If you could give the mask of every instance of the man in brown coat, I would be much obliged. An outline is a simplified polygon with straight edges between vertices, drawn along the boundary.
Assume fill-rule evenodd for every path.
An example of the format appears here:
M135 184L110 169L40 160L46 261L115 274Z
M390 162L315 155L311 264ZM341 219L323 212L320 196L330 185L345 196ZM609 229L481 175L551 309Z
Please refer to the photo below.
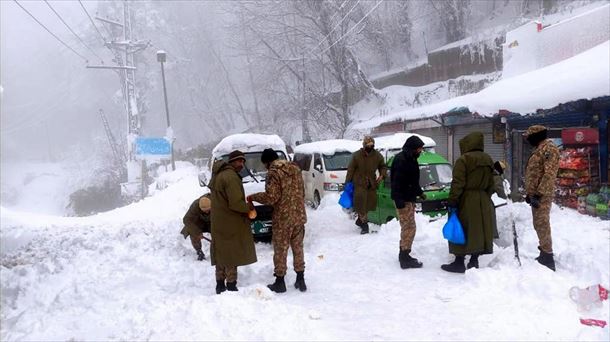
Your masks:
M226 290L237 291L237 266L247 265L257 261L255 246L248 217L249 208L245 200L244 190L239 172L245 166L245 155L239 151L234 151L229 154L228 162L220 161L216 162L213 167L212 178L209 185L212 205L211 214L212 231L211 256L211 264L216 266L216 278L217 284L216 289L217 295Z
M354 188L354 199L353 197L354 210L358 216L356 223L361 229L361 234L366 234L369 232L368 221L368 212L376 210L377 204L377 195L376 191L379 184L385 178L386 172L386 167L383 156L374 148L375 141L371 136L366 136L363 140L363 148L353 153L348 169L346 177L346 182L353 182ZM380 174L376 178L376 170Z
M276 152L272 149L265 149L261 156L261 161L268 170L265 186L265 191L248 196L248 202L254 201L273 206L272 220L273 224L272 242L274 250L274 274L276 278L275 282L267 286L274 292L282 293L286 291L284 277L287 270L287 259L288 247L292 248L294 269L297 275L294 286L302 292L307 290L304 278L304 270L305 266L303 249L304 227L306 220L304 197L304 186L300 168L294 163L284 160L280 160Z
M211 233L210 225L210 217L211 203L208 193L193 201L183 219L184 227L181 232L185 239L189 236L193 247L197 253L199 262L200 261L205 259L205 255L202 250L202 245L201 241L203 237L204 232Z
M555 264L552 246L551 229L549 219L557 174L558 170L560 153L558 149L550 139L547 139L547 131L546 127L539 125L533 125L527 129L524 135L529 143L535 148L530 157L526 166L525 177L526 202L530 204L532 208L533 224L539 240L539 247L540 255L535 259L541 264L555 271Z

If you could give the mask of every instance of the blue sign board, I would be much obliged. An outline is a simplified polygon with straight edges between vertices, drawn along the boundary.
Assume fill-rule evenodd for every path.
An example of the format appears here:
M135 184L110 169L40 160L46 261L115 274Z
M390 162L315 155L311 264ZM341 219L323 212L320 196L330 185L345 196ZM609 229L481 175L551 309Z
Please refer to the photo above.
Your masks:
M136 146L136 156L155 156L162 157L171 155L171 144L167 139L163 138L155 138L137 137L135 142Z

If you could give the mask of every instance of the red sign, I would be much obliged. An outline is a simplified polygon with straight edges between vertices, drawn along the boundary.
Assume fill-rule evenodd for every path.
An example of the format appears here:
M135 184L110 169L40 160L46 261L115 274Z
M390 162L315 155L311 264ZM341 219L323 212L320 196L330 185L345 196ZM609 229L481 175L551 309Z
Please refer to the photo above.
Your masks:
M599 144L599 133L597 129L591 128L568 128L562 130L562 135L561 135L564 145L586 145Z

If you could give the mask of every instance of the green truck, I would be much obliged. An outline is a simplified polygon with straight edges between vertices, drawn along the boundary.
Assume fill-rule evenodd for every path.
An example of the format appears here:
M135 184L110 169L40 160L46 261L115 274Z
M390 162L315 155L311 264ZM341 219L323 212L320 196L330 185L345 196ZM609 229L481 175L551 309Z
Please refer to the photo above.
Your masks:
M444 158L439 154L423 151L418 160L420 167L420 184L427 197L426 200L416 203L416 211L421 212L432 217L439 216L445 214L447 209L447 204L452 176L452 165ZM371 223L379 224L384 224L396 217L396 209L391 196L390 170L394 157L392 157L387 161L388 169L388 173L386 179L379 187L377 191L377 210L369 212L368 218Z

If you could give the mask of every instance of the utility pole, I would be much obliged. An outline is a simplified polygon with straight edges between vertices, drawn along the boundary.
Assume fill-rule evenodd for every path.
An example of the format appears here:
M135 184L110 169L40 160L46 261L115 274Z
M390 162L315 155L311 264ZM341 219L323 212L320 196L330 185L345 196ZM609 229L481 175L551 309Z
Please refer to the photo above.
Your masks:
M122 29L122 37L109 37L110 41L105 41L105 46L112 50L115 56L115 61L118 65L114 66L98 65L87 66L87 68L100 69L108 69L117 71L119 75L124 102L127 114L128 123L127 146L127 158L126 162L127 176L127 182L122 184L122 192L126 195L133 197L138 191L143 199L146 191L145 183L144 160L140 166L136 158L135 144L136 140L142 133L142 117L138 111L137 102L135 54L147 48L150 44L140 40L134 41L132 35L132 27L131 14L128 1L123 0L123 24L116 21L95 17L105 24L112 25Z
M174 151L173 146L173 133L171 129L169 111L167 95L165 75L164 72L164 63L166 60L166 52L160 49L157 53L157 60L161 65L162 78L164 98L165 104L166 117L167 127L167 131L166 135L169 140L170 138L171 154L171 159L172 171L175 171Z
M306 84L305 61L305 57L303 53L302 58L302 119L302 140L305 142L310 142L311 140L309 129L307 124L307 120L308 114L307 116L306 99Z

